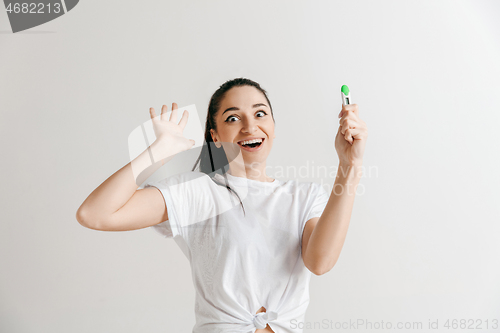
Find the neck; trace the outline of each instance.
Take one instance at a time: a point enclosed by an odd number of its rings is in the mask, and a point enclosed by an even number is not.
[[[233,176],[245,178],[258,181],[265,182],[272,182],[275,180],[272,178],[267,176],[265,170],[265,163],[252,163],[252,165],[245,165],[244,167],[240,166],[237,166],[230,162],[228,173]]]

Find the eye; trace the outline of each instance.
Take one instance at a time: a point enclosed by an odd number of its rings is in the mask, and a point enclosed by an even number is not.
[[[231,118],[236,118],[236,119],[238,118],[233,115],[229,116],[225,121],[226,122],[233,122],[235,121],[230,121]]]
[[[225,122],[232,123],[230,122],[235,122],[238,118],[234,115],[232,115],[227,118],[226,118]],[[262,113],[261,114],[263,115],[257,117],[259,117],[259,118],[263,117],[268,114],[265,111],[261,110],[257,111],[256,114]],[[230,119],[234,118],[237,119],[233,121]]]

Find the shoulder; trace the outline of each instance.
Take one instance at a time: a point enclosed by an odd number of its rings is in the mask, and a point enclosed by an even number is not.
[[[168,177],[163,180],[167,180],[173,179],[177,180],[195,180],[200,178],[205,179],[210,179],[210,177],[205,173],[198,171],[184,171],[186,172],[181,172],[174,175]]]
[[[206,174],[202,172],[196,171],[188,171],[186,172],[182,172],[165,178],[157,182],[158,183],[167,186],[174,186],[179,185],[190,186],[199,186],[203,184],[209,184],[213,183],[210,177]]]
[[[286,197],[290,197],[295,201],[300,202],[304,202],[308,200],[317,196],[320,190],[321,185],[311,182],[307,182],[293,179],[295,180],[289,180],[283,181],[279,189],[276,193],[277,195],[282,196],[284,201]]]
[[[330,196],[329,190],[325,188],[322,184],[314,182],[301,182],[293,181],[294,183],[289,185],[295,188],[289,192],[297,195],[299,200],[304,202],[309,201],[314,201],[318,200],[323,201],[328,200]]]
[[[194,180],[198,179],[209,180],[210,178],[208,175],[202,172],[196,171],[188,171],[186,172],[182,172],[177,174],[172,177],[175,177],[176,179],[189,180]]]
[[[328,192],[322,184],[312,182],[310,183],[309,184],[309,193],[310,193],[316,196],[329,196],[328,193]]]
[[[310,192],[319,190],[321,187],[321,185],[317,183],[311,182],[305,182],[294,180],[287,180],[289,181],[284,181],[282,186],[297,191],[306,193],[310,193]]]

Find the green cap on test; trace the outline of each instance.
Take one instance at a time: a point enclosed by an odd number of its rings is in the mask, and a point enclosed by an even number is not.
[[[349,89],[347,85],[343,85],[341,88],[341,92],[345,95],[347,95],[345,96],[349,95]]]

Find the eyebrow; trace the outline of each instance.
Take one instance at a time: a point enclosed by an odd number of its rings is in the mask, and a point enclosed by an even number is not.
[[[239,108],[235,107],[229,107],[231,108],[227,108],[222,114],[223,114],[228,111],[239,110],[240,110]],[[253,108],[257,108],[258,107],[263,106],[267,107],[268,106],[262,103],[257,103],[259,104],[255,104],[254,103]]]

